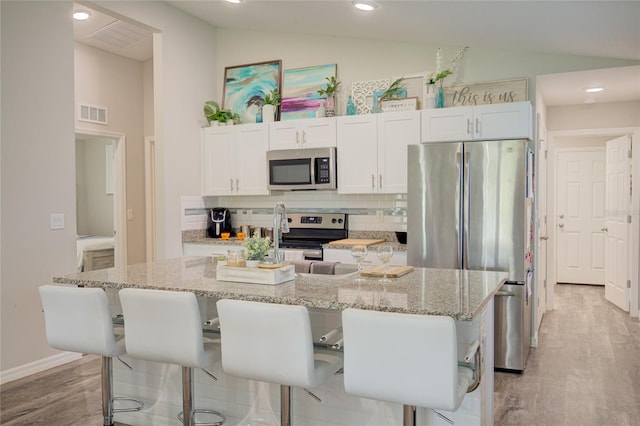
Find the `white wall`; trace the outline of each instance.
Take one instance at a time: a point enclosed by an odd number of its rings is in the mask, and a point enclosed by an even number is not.
[[[47,345],[44,334],[43,316],[37,290],[38,286],[51,282],[51,276],[73,272],[75,268],[75,172],[73,56],[73,30],[70,16],[72,9],[72,2],[21,2],[1,1],[1,7],[2,123],[2,157],[1,174],[2,220],[1,331],[0,368],[3,380],[8,370],[37,361],[58,353]],[[64,213],[65,228],[61,230],[49,230],[51,213]]]
[[[76,128],[82,130],[124,134],[126,138],[126,208],[132,211],[132,219],[127,222],[127,261],[131,264],[145,261],[145,227],[144,182],[144,138],[143,63],[116,55],[86,45],[75,43],[75,67],[76,115],[78,110],[78,103],[86,103],[104,106],[108,108],[108,125],[103,125],[76,121]]]
[[[640,125],[640,102],[626,102],[602,104],[588,104],[569,106],[561,106],[549,107],[547,111],[547,130],[552,131],[579,130],[588,129],[611,128],[635,127]]]

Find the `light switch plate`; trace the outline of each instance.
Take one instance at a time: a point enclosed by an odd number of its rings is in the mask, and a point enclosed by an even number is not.
[[[54,230],[59,229],[64,229],[64,214],[51,214],[50,217],[50,229]]]

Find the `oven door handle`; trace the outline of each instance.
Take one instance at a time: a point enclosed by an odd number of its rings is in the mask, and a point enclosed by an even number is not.
[[[322,260],[322,251],[320,250],[304,250],[303,252],[303,256],[305,260],[308,259],[317,259]]]

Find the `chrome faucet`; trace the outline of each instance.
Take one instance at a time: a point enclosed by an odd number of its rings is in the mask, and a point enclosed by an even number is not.
[[[274,225],[273,230],[274,248],[274,252],[275,262],[279,263],[284,260],[284,255],[280,251],[280,245],[281,233],[289,233],[289,228],[288,219],[286,215],[286,210],[284,202],[277,202],[274,208]]]

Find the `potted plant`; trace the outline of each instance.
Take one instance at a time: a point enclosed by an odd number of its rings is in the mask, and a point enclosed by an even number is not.
[[[240,118],[238,114],[233,112],[229,109],[221,109],[218,103],[214,101],[206,101],[204,108],[204,114],[206,118],[210,125],[219,125],[221,124],[232,125],[235,123],[239,123]]]
[[[325,77],[328,82],[325,87],[317,91],[318,94],[326,98],[325,113],[326,117],[331,117],[335,115],[335,96],[338,90],[338,86],[342,83],[336,79],[335,76]]]
[[[378,97],[377,104],[375,106],[377,111],[382,111],[381,105],[383,100],[389,100],[400,99],[402,91],[400,90],[404,88],[403,82],[405,77],[401,77],[392,82],[391,85]]]
[[[257,266],[258,263],[264,259],[268,252],[271,246],[271,241],[269,237],[261,238],[256,231],[250,238],[246,239],[243,245],[247,251],[247,266]]]
[[[276,111],[281,102],[281,96],[278,91],[278,89],[274,89],[269,93],[264,96],[262,104],[262,114],[263,122],[274,122],[275,118]]]

